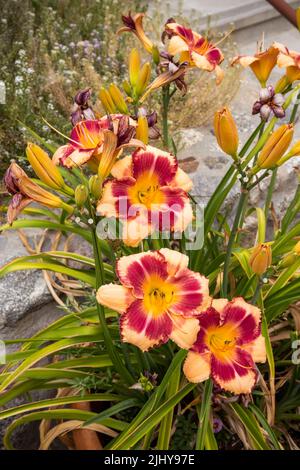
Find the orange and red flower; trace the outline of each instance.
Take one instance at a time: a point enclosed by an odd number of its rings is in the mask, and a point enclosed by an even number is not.
[[[287,52],[287,48],[283,45],[275,42],[265,51],[260,50],[255,54],[251,56],[237,56],[232,59],[231,65],[238,63],[244,67],[250,67],[257,78],[260,82],[264,88],[271,72],[276,65],[278,56],[280,52]]]
[[[195,342],[200,326],[196,317],[202,310],[207,308],[211,301],[208,288],[208,280],[203,276],[188,269],[188,257],[176,251],[164,248],[157,251],[140,253],[123,257],[118,260],[116,269],[121,285],[110,284],[101,286],[97,293],[97,299],[99,303],[121,313],[120,324],[122,340],[135,345],[144,351],[154,346],[167,342],[169,338],[181,347],[187,349]]]
[[[117,143],[116,150],[118,154],[124,146],[139,146],[140,142],[138,144],[134,139],[136,123],[127,116],[116,114],[115,115],[105,116],[98,120],[87,120],[79,122],[72,130],[68,144],[60,147],[53,156],[53,160],[55,164],[60,164],[66,167],[80,166],[88,162],[96,168],[99,163],[102,154],[104,150],[105,138],[105,132],[112,131],[117,137]]]
[[[223,72],[219,65],[224,59],[221,50],[211,43],[205,38],[199,34],[175,22],[166,23],[166,32],[168,36],[171,36],[168,48],[168,53],[173,56],[180,54],[180,63],[186,62],[193,67],[195,66],[199,68],[210,72],[215,70],[217,78],[217,83],[220,83],[223,77]]]
[[[121,219],[123,224],[123,231],[122,238],[127,245],[136,246],[145,238],[156,230],[180,232],[184,231],[193,218],[192,209],[187,192],[191,189],[192,183],[188,175],[179,168],[176,157],[171,154],[147,145],[145,150],[137,150],[131,156],[127,156],[116,163],[110,172],[115,179],[106,181],[103,188],[103,195],[97,206],[98,214],[108,217],[115,217]]]
[[[284,51],[283,49],[278,56],[277,63],[279,67],[285,67],[286,69],[286,76],[288,84],[292,83],[297,80],[300,80],[300,53],[295,51],[290,51],[287,49]]]
[[[196,383],[204,381],[211,376],[218,385],[225,390],[236,394],[245,393],[250,393],[256,382],[257,374],[255,362],[266,362],[265,340],[261,333],[261,312],[258,308],[245,302],[243,298],[237,298],[230,301],[223,299],[214,300],[211,307],[199,315],[200,328],[196,342],[189,352],[184,365],[184,372],[188,380]]]

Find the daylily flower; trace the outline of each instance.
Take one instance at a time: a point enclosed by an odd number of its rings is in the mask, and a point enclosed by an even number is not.
[[[279,67],[286,68],[286,76],[287,84],[293,83],[294,81],[299,80],[300,80],[300,53],[295,51],[290,51],[287,49],[283,51],[278,55],[277,64]]]
[[[128,117],[118,114],[109,116],[105,116],[98,120],[88,120],[79,122],[73,129],[70,136],[69,144],[60,147],[53,156],[53,160],[55,164],[60,164],[66,167],[70,168],[74,166],[80,166],[88,162],[95,168],[97,168],[103,152],[105,144],[105,133],[109,131],[113,132],[117,137],[116,154],[119,155],[123,147],[130,146],[143,146],[143,144],[134,139],[136,123]]]
[[[170,338],[182,348],[188,349],[195,342],[199,328],[199,323],[196,317],[200,311],[208,307],[211,301],[208,289],[208,280],[203,276],[188,269],[188,257],[176,251],[163,248],[158,251],[146,252],[122,257],[118,260],[116,269],[121,285],[111,284],[101,286],[97,293],[97,299],[99,303],[121,313],[120,326],[122,340],[135,345],[145,352],[151,347],[167,342]]]
[[[7,213],[7,218],[9,225],[16,219],[18,215],[26,206],[32,202],[37,202],[48,207],[61,208],[65,209],[69,213],[73,213],[73,208],[64,202],[57,196],[47,191],[30,179],[20,166],[13,162],[7,170],[4,176],[4,183],[8,192],[13,196],[9,205]]]
[[[122,238],[127,245],[136,246],[145,238],[156,230],[184,231],[193,218],[192,209],[187,192],[191,189],[192,183],[189,177],[183,170],[179,169],[176,157],[169,153],[148,145],[144,150],[137,150],[132,154],[118,161],[111,170],[114,180],[108,180],[104,184],[102,197],[97,206],[98,213],[107,217],[115,217],[121,219],[123,224]]]
[[[253,72],[264,88],[271,72],[276,65],[278,56],[280,52],[287,51],[286,47],[279,43],[274,42],[268,49],[264,51],[259,50],[257,53],[252,56],[237,56],[232,59],[231,65],[238,63],[244,67],[250,66]]]
[[[146,35],[143,28],[143,19],[145,15],[142,13],[138,13],[132,16],[130,11],[127,16],[122,14],[122,19],[124,26],[117,31],[117,35],[124,32],[130,32],[134,33],[141,42],[146,51],[152,54],[153,44],[152,42]]]
[[[237,298],[230,301],[223,299],[213,300],[211,307],[199,315],[200,330],[196,341],[189,352],[183,368],[185,375],[190,382],[198,383],[212,377],[215,383],[225,390],[235,394],[250,393],[256,382],[257,374],[255,362],[266,362],[265,340],[261,333],[261,311],[256,307],[247,303],[241,298]]]
[[[217,78],[217,83],[221,82],[224,74],[219,65],[223,60],[224,58],[221,50],[211,43],[205,38],[199,34],[175,22],[168,22],[165,27],[167,35],[171,38],[168,47],[168,53],[173,56],[180,54],[180,63],[186,62],[193,67],[195,66],[199,68],[210,72],[215,70]]]

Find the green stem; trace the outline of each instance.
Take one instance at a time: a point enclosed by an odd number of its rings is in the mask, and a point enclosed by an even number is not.
[[[195,450],[204,450],[205,446],[205,441],[207,432],[207,428],[209,423],[210,414],[213,385],[213,381],[209,378],[205,383],[202,398],[201,407],[199,411],[199,425],[196,440],[196,445]]]
[[[168,120],[168,116],[170,97],[170,86],[168,83],[168,85],[162,87],[162,109],[163,129],[163,143],[166,150],[169,150],[169,131]]]
[[[130,373],[123,363],[116,349],[112,339],[106,322],[105,315],[105,311],[103,306],[97,302],[97,311],[99,318],[100,325],[103,331],[103,336],[106,347],[110,357],[116,369],[125,382],[131,385],[134,383],[134,380]],[[103,262],[101,253],[100,248],[94,226],[92,226],[91,231],[93,248],[95,260],[96,286],[97,291],[99,288],[105,281]]]
[[[265,205],[264,209],[266,222],[267,222],[269,209],[272,201],[272,198],[276,182],[278,168],[274,168],[276,169],[272,170],[272,175],[270,183],[268,189],[266,198]]]
[[[244,210],[244,205],[246,204],[248,192],[245,188],[242,188],[238,205],[235,217],[231,231],[228,243],[226,252],[226,256],[224,264],[223,279],[221,293],[222,291],[222,297],[226,297],[227,295],[228,279],[229,269],[232,251],[236,236],[239,227],[241,216]]]

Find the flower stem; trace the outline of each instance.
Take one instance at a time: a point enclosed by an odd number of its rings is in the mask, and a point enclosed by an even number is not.
[[[117,351],[110,334],[106,321],[105,315],[105,311],[103,306],[97,302],[97,311],[101,328],[102,328],[104,341],[110,358],[116,369],[125,382],[131,385],[134,383],[134,380],[130,373],[122,361]],[[98,290],[100,286],[104,284],[105,280],[105,276],[103,263],[101,251],[98,241],[96,233],[96,228],[94,223],[91,227],[92,243],[95,260],[96,288]],[[90,214],[95,221],[93,210],[90,203]]]
[[[227,296],[228,280],[229,269],[231,256],[236,236],[240,223],[241,216],[244,210],[244,206],[247,200],[248,190],[242,187],[239,201],[235,217],[231,231],[226,251],[226,256],[224,264],[223,277],[221,292],[223,298]]]
[[[169,84],[162,87],[162,108],[163,128],[163,143],[166,150],[169,150],[169,131],[168,120],[168,116],[170,97],[170,88]]]

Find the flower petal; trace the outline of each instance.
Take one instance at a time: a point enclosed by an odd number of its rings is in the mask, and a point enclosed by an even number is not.
[[[262,363],[266,362],[266,351],[265,338],[261,335],[259,335],[255,340],[250,343],[247,344],[242,346],[242,348],[250,353],[254,362],[257,362]]]
[[[255,384],[257,375],[255,368],[255,366],[250,354],[246,351],[238,347],[236,347],[229,357],[227,357],[222,361],[212,354],[211,369],[213,378],[220,387],[235,394],[246,393],[251,393],[252,389]]]
[[[119,179],[123,178],[132,177],[132,157],[133,156],[129,155],[123,158],[118,160],[114,165],[111,171],[112,176],[115,178]]]
[[[137,217],[131,218],[126,219],[128,220],[122,220],[122,240],[127,246],[136,247],[141,243],[141,241],[148,237],[154,230],[151,225],[148,221],[148,212],[141,210]]]
[[[134,288],[134,295],[143,299],[143,282],[151,276],[151,275],[158,276],[162,279],[166,279],[168,275],[167,270],[167,264],[163,256],[157,251],[145,252],[122,257],[117,262],[116,270],[119,278],[124,286]]]
[[[175,55],[180,53],[184,51],[188,51],[189,49],[188,44],[180,37],[176,35],[171,38],[168,45],[168,52],[171,56],[175,56]]]
[[[186,349],[190,349],[196,340],[198,332],[200,328],[199,321],[195,318],[183,318],[182,316],[169,314],[171,319],[172,319],[173,327],[170,337],[180,348]]]
[[[192,316],[193,315],[199,315],[200,311],[207,308],[211,301],[209,294],[209,283],[208,279],[198,273],[186,269],[181,271],[178,275],[170,279],[169,282],[175,285],[174,299],[170,307],[170,311],[175,314],[180,315]]]
[[[207,332],[210,328],[217,328],[220,323],[220,316],[219,312],[212,307],[211,307],[204,311],[198,317],[200,325],[200,330],[198,334],[197,339],[192,348],[194,352],[202,353],[208,350],[206,338]]]
[[[100,200],[97,205],[97,214],[108,217],[117,217],[118,212],[116,206],[116,204],[117,198],[114,197],[112,191],[112,186],[113,182],[111,181],[106,181],[103,186],[103,191],[102,196]]]
[[[150,179],[152,174],[158,175],[159,183],[162,186],[170,183],[174,177],[176,173],[178,167],[178,163],[176,157],[169,153],[153,147],[147,146],[145,151],[141,149],[134,152],[132,157],[133,165],[133,175],[135,179],[136,179],[146,173],[148,173]]]
[[[223,324],[231,323],[237,330],[239,335],[237,339],[238,343],[241,344],[249,343],[259,336],[260,330],[261,313],[258,307],[252,305],[245,302],[243,298],[236,298],[229,302],[226,306],[224,310],[221,315],[221,320]]]
[[[96,296],[98,303],[99,303],[120,313],[124,313],[130,305],[135,299],[131,293],[130,289],[127,288],[121,285],[114,284],[110,283],[102,286],[98,289]]]
[[[178,213],[176,213],[175,218],[174,224],[173,228],[174,232],[181,232],[185,231],[188,226],[192,221],[194,217],[193,212],[193,210],[190,202],[188,198],[184,198],[184,205],[183,210],[182,210]]]
[[[174,178],[169,185],[173,187],[178,187],[187,192],[188,192],[192,189],[193,185],[193,183],[190,177],[180,168],[178,168]]]
[[[121,337],[124,342],[128,342],[135,345],[144,351],[154,346],[167,341],[172,330],[172,322],[166,313],[158,316],[154,317],[145,311],[142,300],[135,300],[129,307],[126,313],[121,318]]]
[[[208,353],[201,354],[191,351],[189,351],[183,367],[183,371],[188,381],[194,383],[198,383],[208,379],[210,375],[211,371],[211,364],[210,366],[211,355],[208,351]]]
[[[171,276],[175,276],[179,274],[181,270],[186,269],[188,266],[189,260],[188,256],[185,255],[177,251],[166,248],[163,248],[158,251],[164,256],[164,257],[167,263],[167,267],[168,273]]]

